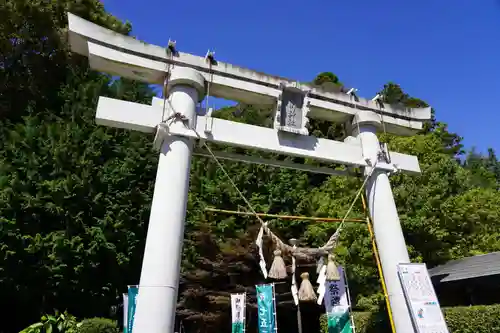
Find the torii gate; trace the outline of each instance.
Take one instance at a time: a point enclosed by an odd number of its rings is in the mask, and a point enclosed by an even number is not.
[[[366,192],[395,325],[398,333],[414,332],[409,313],[397,272],[397,264],[410,262],[388,176],[390,172],[397,170],[413,174],[421,173],[417,157],[388,151],[379,143],[376,133],[382,129],[397,135],[413,135],[431,116],[430,108],[409,109],[353,97],[349,93],[324,91],[286,79],[257,72],[229,64],[216,61],[210,51],[205,58],[175,51],[175,41],[166,48],[148,44],[101,27],[72,14],[68,14],[71,50],[89,58],[90,67],[96,70],[154,84],[166,84],[169,92],[167,109],[162,99],[153,98],[152,106],[100,97],[96,117],[96,124],[158,134],[155,141],[160,151],[159,160],[140,280],[140,287],[133,329],[133,333],[172,333],[174,327],[191,159],[195,138],[224,144],[364,168],[366,175],[375,167],[367,183]],[[204,97],[208,82],[212,96],[250,104],[275,106],[276,110],[273,129],[233,122],[210,117],[210,111],[204,117],[196,106]],[[349,124],[353,133],[344,142],[309,137],[306,127],[308,117]],[[285,167],[334,174],[333,170],[289,163],[258,159],[246,156],[225,154],[220,157],[253,163],[263,163]],[[184,121],[175,121],[180,116]]]

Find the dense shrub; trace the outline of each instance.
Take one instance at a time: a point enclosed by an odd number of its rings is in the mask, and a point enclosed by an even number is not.
[[[489,306],[476,306],[462,307],[444,308],[443,310],[450,333],[500,333],[500,305],[493,305]],[[387,316],[383,313],[354,312],[353,315],[357,333],[378,333],[391,332],[391,328],[387,321]],[[321,333],[327,333],[327,324],[326,315],[321,316]]]
[[[354,312],[353,315],[355,325],[355,329],[356,333],[391,332],[390,327],[386,319],[385,313],[358,312]],[[322,315],[320,319],[320,325],[322,333],[327,333],[327,322],[326,315]]]
[[[500,333],[500,305],[492,305],[490,306],[477,306],[463,307],[445,308],[444,312],[447,324],[451,333]]]
[[[78,333],[119,333],[120,331],[117,325],[117,322],[109,319],[103,318],[92,318],[88,319],[84,319],[78,326]]]

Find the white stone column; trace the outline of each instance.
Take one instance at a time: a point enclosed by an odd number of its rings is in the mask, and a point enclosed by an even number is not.
[[[369,209],[373,224],[374,234],[378,249],[394,322],[397,333],[410,333],[415,331],[411,319],[397,271],[397,264],[410,262],[403,233],[387,172],[380,170],[375,170],[367,183],[366,192]],[[353,122],[353,135],[361,142],[364,157],[369,158],[372,164],[377,160],[380,147],[376,132],[381,129],[381,119],[378,114],[368,111],[362,111],[355,116]],[[365,174],[369,173],[371,168],[367,168]]]
[[[168,136],[162,144],[155,184],[140,280],[139,291],[133,327],[133,333],[174,333],[176,304],[180,272],[181,258],[189,183],[190,166],[193,144],[193,139],[177,136]],[[168,86],[170,103],[174,110],[186,118],[190,127],[194,127],[196,119],[196,105],[204,94],[204,79],[199,73],[192,69],[184,67],[175,67],[171,73]],[[185,125],[180,121],[174,121],[170,127]],[[165,118],[170,114],[166,113]]]

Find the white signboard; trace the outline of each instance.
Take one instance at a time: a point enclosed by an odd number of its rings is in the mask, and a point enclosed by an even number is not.
[[[413,321],[418,333],[449,333],[446,323],[425,264],[398,264],[398,270],[399,276],[402,284],[406,299],[410,309]]]

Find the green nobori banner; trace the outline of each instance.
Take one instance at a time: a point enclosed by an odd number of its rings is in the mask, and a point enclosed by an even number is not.
[[[259,333],[275,333],[276,329],[276,312],[274,300],[274,286],[271,284],[265,284],[263,285],[257,285],[256,288],[257,295],[258,315],[258,321]]]
[[[124,312],[126,312],[126,315],[124,315],[124,333],[132,333],[134,318],[135,314],[137,297],[138,293],[138,286],[128,286],[128,293],[124,295]]]

